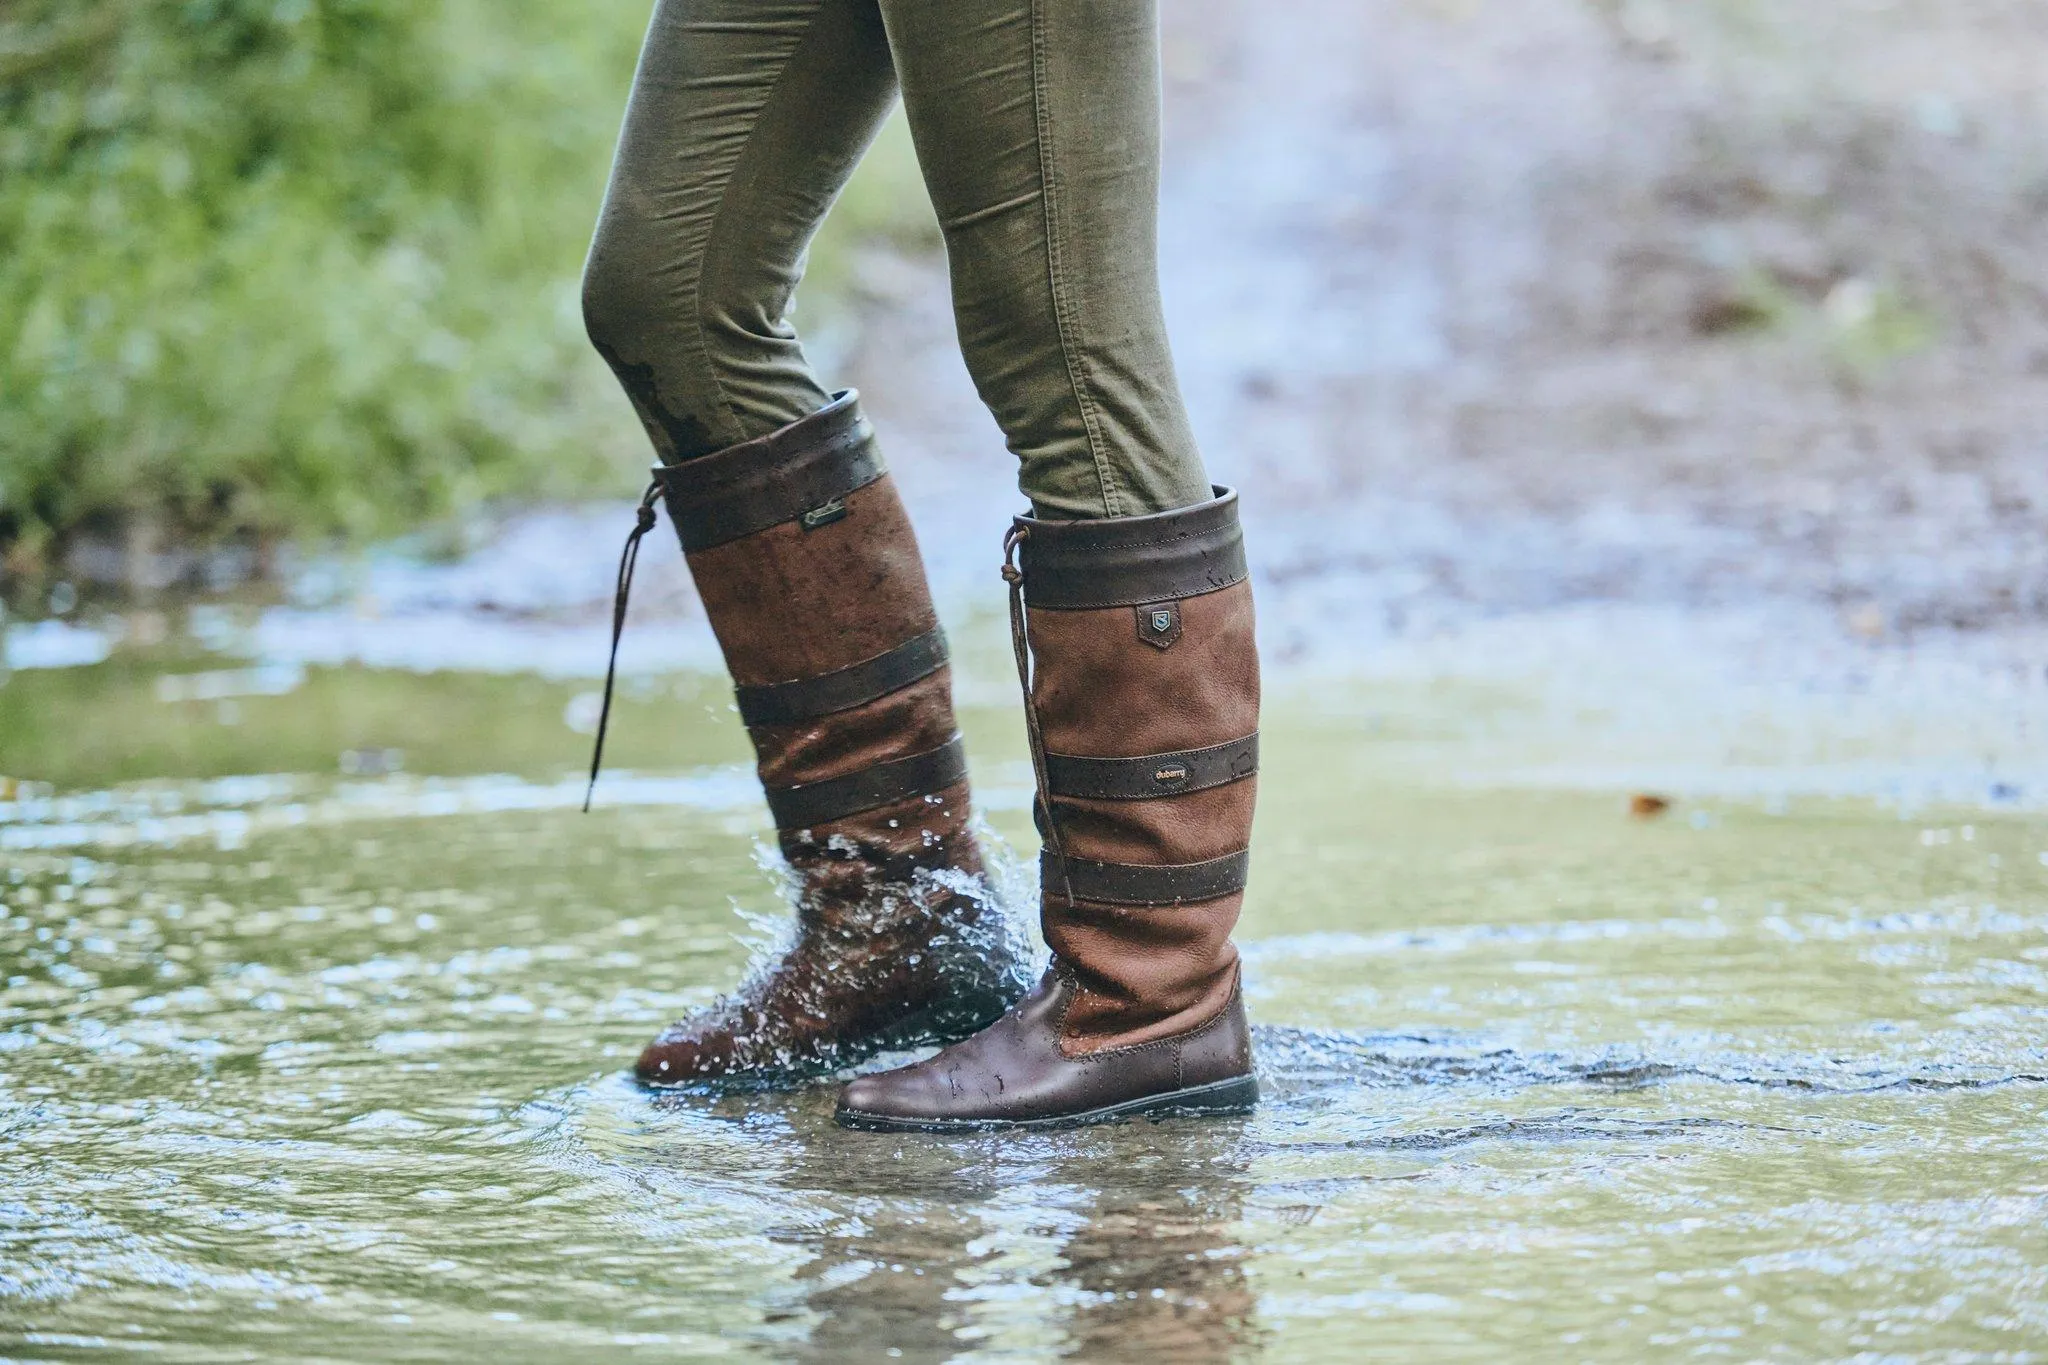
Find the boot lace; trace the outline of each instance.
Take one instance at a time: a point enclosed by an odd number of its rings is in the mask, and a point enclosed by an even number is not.
[[[661,492],[661,482],[657,479],[649,484],[636,510],[636,525],[625,541],[616,578],[609,657],[594,745],[588,784],[582,808],[586,813],[590,810],[595,784],[599,774],[614,694],[617,658],[627,614],[631,581],[636,566],[642,539],[656,524],[655,502]]]

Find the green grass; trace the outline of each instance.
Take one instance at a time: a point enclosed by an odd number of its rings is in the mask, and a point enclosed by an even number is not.
[[[0,0],[0,556],[16,578],[45,569],[79,530],[180,540],[387,534],[495,497],[533,498],[627,488],[647,453],[636,423],[582,334],[578,280],[649,7],[643,0],[225,0]],[[828,313],[855,239],[929,231],[907,141],[896,129],[818,246],[806,320]]]

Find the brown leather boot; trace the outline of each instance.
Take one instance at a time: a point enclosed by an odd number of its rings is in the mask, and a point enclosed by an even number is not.
[[[1252,609],[1234,492],[1221,488],[1208,504],[1154,516],[1096,521],[1017,520],[1009,537],[1022,568],[1006,568],[1040,796],[1042,921],[1053,964],[1033,993],[986,1031],[913,1066],[856,1080],[844,1090],[836,1116],[844,1126],[884,1130],[946,1130],[1070,1125],[1134,1114],[1242,1112],[1258,1098],[1235,949],[1228,940],[1242,903],[1256,782],[1259,682]]]
[[[951,704],[948,658],[911,526],[852,391],[815,414],[765,437],[657,470],[622,565],[618,625],[639,536],[653,524],[652,502],[662,496],[733,678],[784,857],[797,880],[794,946],[730,998],[662,1032],[637,1060],[637,1077],[651,1085],[676,1085],[725,1076],[772,1083],[851,1064],[880,1050],[962,1039],[1001,1014],[1026,988],[1023,949],[989,894],[970,820],[964,755]]]

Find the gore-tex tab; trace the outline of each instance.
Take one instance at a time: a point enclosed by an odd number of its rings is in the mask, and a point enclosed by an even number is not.
[[[1179,602],[1167,602],[1139,606],[1135,608],[1138,636],[1141,641],[1162,650],[1170,649],[1181,637],[1183,629]]]

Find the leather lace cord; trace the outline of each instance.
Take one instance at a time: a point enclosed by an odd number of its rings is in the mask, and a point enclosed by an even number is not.
[[[1045,842],[1064,866],[1064,854],[1052,805],[1045,747],[1033,691],[1032,663],[1027,630],[1023,572],[1018,562],[1020,545],[1030,535],[1027,527],[1013,526],[1005,537],[1002,576],[1008,585],[1012,644],[1022,690],[1028,742],[1037,789],[1037,810],[1042,816],[1042,831]],[[1068,885],[1068,900],[1073,898]]]
[[[614,692],[617,657],[627,614],[630,586],[642,539],[656,524],[655,502],[663,487],[657,479],[649,484],[636,510],[636,525],[625,542],[616,579],[610,652],[595,739],[588,786],[582,810],[589,812],[601,764]]]

